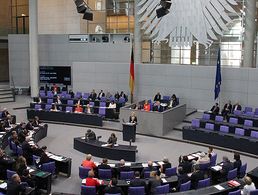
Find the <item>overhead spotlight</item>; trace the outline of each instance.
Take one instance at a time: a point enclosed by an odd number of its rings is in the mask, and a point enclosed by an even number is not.
[[[161,0],[160,3],[161,7],[160,8],[156,10],[157,17],[159,18],[164,16],[168,14],[169,12],[169,10],[172,4],[171,1],[163,0]]]
[[[93,13],[89,10],[91,10],[88,5],[83,1],[85,0],[74,0],[75,3],[77,8],[77,12],[83,14],[83,19],[92,21],[93,19]]]
[[[83,16],[83,19],[93,21],[93,13],[87,10],[86,10]]]

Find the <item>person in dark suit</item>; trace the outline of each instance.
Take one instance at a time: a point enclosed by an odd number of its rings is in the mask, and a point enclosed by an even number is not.
[[[141,176],[144,177],[144,172],[147,171],[151,172],[154,171],[157,173],[157,171],[159,176],[160,174],[159,170],[156,169],[158,168],[153,166],[153,162],[152,161],[148,161],[148,167],[144,167],[144,168],[141,173]]]
[[[235,161],[233,163],[233,167],[234,169],[237,168],[237,173],[239,177],[240,174],[240,169],[242,165],[242,162],[240,158],[240,154],[236,153],[234,153],[234,159]]]
[[[23,172],[22,176],[19,178],[21,178],[21,182],[25,182],[30,186],[28,187],[34,188],[35,187],[35,183],[30,174],[28,169],[25,169]]]
[[[241,104],[240,106],[239,102],[235,102],[237,103],[233,106],[232,112],[235,112],[233,111],[237,110],[241,111],[242,109]]]
[[[174,93],[171,97],[171,101],[170,99],[168,106],[169,108],[176,107],[179,103],[177,98],[175,94]]]
[[[187,173],[184,172],[182,167],[179,167],[178,170],[178,176],[177,174],[178,178],[178,184],[177,189],[180,189],[181,184],[188,182],[190,179],[187,174]]]
[[[32,121],[28,121],[28,123],[27,123],[25,128],[28,130],[33,130],[34,129],[32,125]]]
[[[117,173],[120,177],[120,173],[123,172],[127,172],[131,171],[131,168],[130,167],[125,165],[125,160],[123,159],[121,159],[119,163],[117,171],[119,173]]]
[[[116,133],[112,133],[107,142],[108,145],[110,146],[114,146],[117,142],[117,138],[115,134]]]
[[[150,178],[148,184],[148,194],[153,195],[155,194],[155,188],[161,185],[161,180],[156,171],[151,171],[150,174]]]
[[[161,101],[161,95],[159,91],[154,97],[154,102],[159,101]]]
[[[212,110],[210,110],[213,114],[218,115],[220,110],[219,105],[218,103],[214,103],[216,104],[210,109]]]
[[[132,112],[129,118],[129,123],[135,123],[136,125],[137,121],[137,118],[135,112]]]
[[[164,163],[161,165],[160,171],[161,169],[161,173],[165,174],[165,172],[167,168],[171,168],[171,163],[170,163],[168,158],[166,157],[165,156],[162,162]]]
[[[27,169],[27,164],[26,160],[23,156],[19,156],[16,160],[15,169],[19,176],[22,176],[23,171]]]
[[[95,132],[94,132],[90,129],[88,129],[86,134],[85,135],[85,141],[87,141],[96,140],[96,136]]]
[[[12,120],[12,116],[11,115],[7,115],[7,116],[4,121],[4,125],[2,125],[6,128],[12,127],[10,126],[13,124]]]
[[[106,193],[109,194],[118,194],[120,193],[121,195],[125,195],[124,194],[121,188],[119,187],[117,187],[117,180],[116,178],[112,178],[108,186],[103,190],[104,194]]]
[[[105,92],[104,94],[103,90],[101,90],[98,95],[98,97],[99,101],[102,97],[105,97]]]
[[[225,104],[221,113],[225,120],[228,116],[228,113],[229,115],[232,111],[232,105],[230,100],[229,99],[228,103]]]
[[[134,179],[130,181],[130,186],[133,187],[137,187],[144,186],[142,187],[146,188],[146,184],[144,179],[140,179],[140,172],[138,171],[136,171],[134,175],[136,177]]]
[[[73,91],[71,90],[69,90],[69,95],[71,95],[71,98],[74,98],[75,95]]]
[[[200,170],[199,165],[197,164],[195,165],[194,166],[194,171],[191,175],[190,177],[192,190],[193,189],[197,189],[198,184],[199,180],[203,180],[204,178],[204,172]]]
[[[127,103],[128,99],[128,98],[126,94],[125,95],[123,91],[122,90],[119,96],[120,98],[124,98]]]
[[[191,173],[192,171],[192,163],[188,161],[188,157],[186,156],[181,157],[180,155],[179,162],[179,167],[181,167],[183,172],[186,173]]]
[[[40,123],[42,123],[39,119],[39,117],[37,116],[35,116],[33,121],[32,124],[33,127],[39,127]]]
[[[117,91],[114,96],[116,100],[118,100],[120,96],[118,91]]]
[[[223,163],[221,171],[220,169],[221,176],[219,180],[222,182],[227,180],[227,178],[226,178],[229,171],[233,169],[233,165],[232,164],[228,158],[227,156],[223,156]]]
[[[11,178],[11,180],[7,182],[7,195],[19,195],[20,193],[24,193],[26,189],[26,188],[22,183],[21,185],[21,180],[18,174],[14,174]]]
[[[6,118],[9,114],[10,116],[10,114],[7,109],[8,108],[4,108],[2,112],[2,114],[1,118]]]
[[[20,144],[18,140],[18,135],[16,131],[12,131],[12,133],[10,134],[12,134],[10,138],[9,137],[10,140],[8,141],[15,143],[17,145],[19,145]]]
[[[29,144],[30,138],[28,137],[27,136],[24,142],[23,142],[21,146],[22,146],[23,154],[23,155],[26,159],[28,163],[28,164],[32,164],[32,160],[33,162],[32,158],[35,147],[36,146],[32,146]]]
[[[39,162],[38,161],[37,165],[42,165],[42,164],[50,162],[51,160],[46,153],[47,151],[47,146],[42,146],[41,148],[41,152]]]
[[[13,165],[15,161],[14,159],[10,157],[5,154],[4,150],[0,149],[0,179],[5,179],[6,177],[6,170],[11,168]]]
[[[26,129],[22,130],[18,133],[18,141],[21,143],[23,143],[28,135],[28,130]]]
[[[102,161],[102,162],[99,166],[98,164],[98,169],[111,169],[110,165],[108,165],[108,159],[107,158],[103,158]]]
[[[90,95],[89,94],[89,99],[93,100],[94,102],[97,97],[97,95],[94,89],[93,89]]]
[[[159,101],[158,100],[155,104],[154,108],[153,106],[153,111],[162,112],[164,111],[164,108],[161,106]]]

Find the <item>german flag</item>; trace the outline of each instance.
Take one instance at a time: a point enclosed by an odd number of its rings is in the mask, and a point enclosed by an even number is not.
[[[135,94],[134,93],[134,78],[135,80],[134,73],[134,57],[133,48],[132,46],[131,54],[130,69],[130,73],[129,84],[131,95]]]

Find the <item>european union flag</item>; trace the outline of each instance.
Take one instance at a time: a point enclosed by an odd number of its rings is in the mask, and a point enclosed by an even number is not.
[[[219,47],[218,54],[217,63],[216,74],[215,87],[214,91],[215,95],[215,101],[218,97],[220,92],[220,87],[222,79],[221,78],[221,52]]]

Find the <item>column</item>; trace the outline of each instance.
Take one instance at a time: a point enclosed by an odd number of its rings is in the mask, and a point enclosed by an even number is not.
[[[30,81],[31,93],[31,97],[35,97],[38,96],[39,90],[39,67],[38,48],[38,0],[29,0],[29,43],[30,71]]]
[[[135,63],[141,63],[142,59],[141,61],[142,50],[142,46],[141,42],[142,44],[141,30],[141,26],[139,21],[140,17],[137,13],[141,7],[137,6],[140,1],[141,0],[135,0],[135,12],[134,29],[134,52],[135,50],[134,57]]]
[[[243,67],[254,67],[254,63],[255,64],[253,60],[254,58],[254,43],[256,31],[256,24],[255,20],[256,14],[256,0],[248,0],[246,1],[245,2],[246,6],[245,13],[245,29],[244,42],[243,49],[244,47],[243,62]]]

